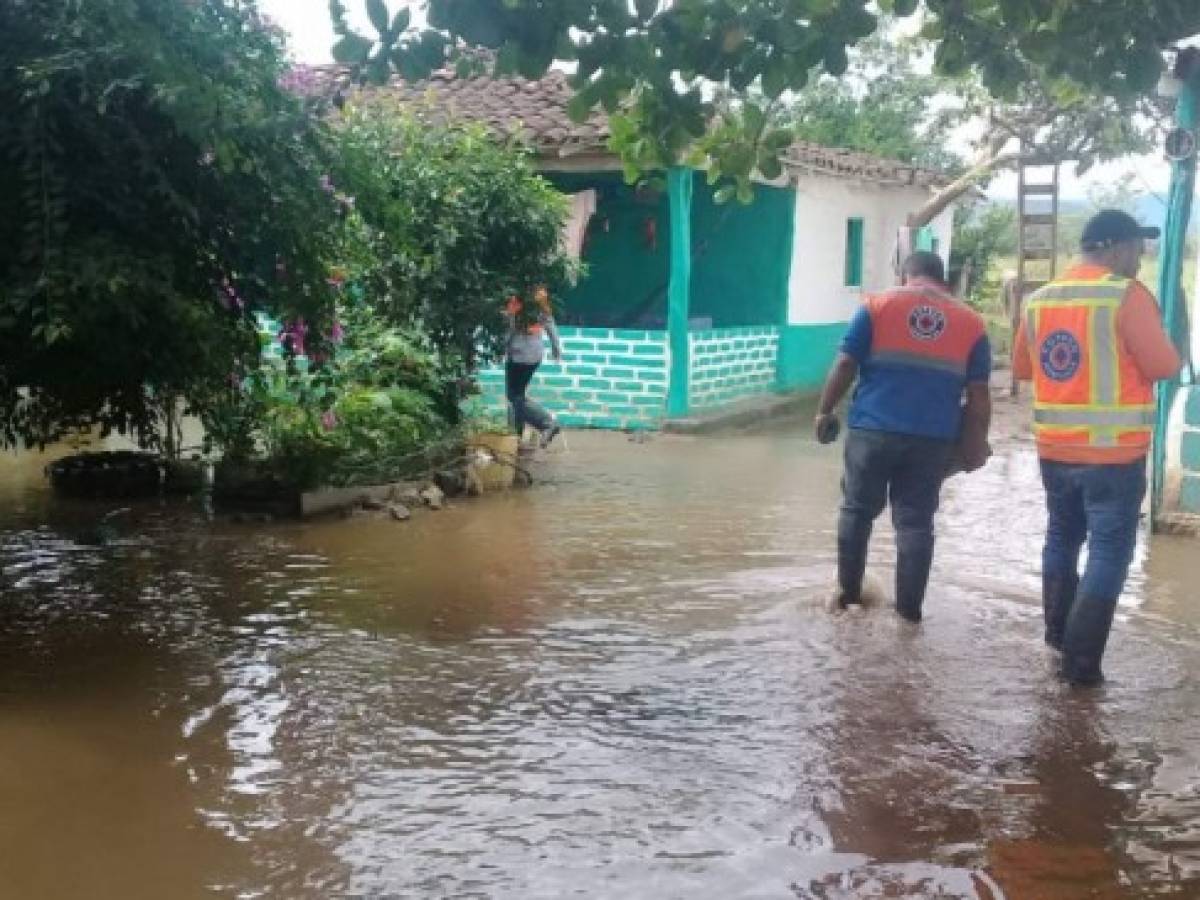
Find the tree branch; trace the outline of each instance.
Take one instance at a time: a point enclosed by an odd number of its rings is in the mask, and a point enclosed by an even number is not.
[[[974,187],[988,175],[998,169],[1016,163],[1020,158],[1020,151],[996,153],[978,163],[963,175],[940,190],[919,210],[909,215],[907,222],[908,227],[914,229],[927,225],[960,197]]]

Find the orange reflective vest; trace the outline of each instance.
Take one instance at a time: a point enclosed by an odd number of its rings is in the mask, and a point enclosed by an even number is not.
[[[927,279],[915,279],[908,285],[890,288],[883,294],[869,298],[866,304],[872,327],[871,363],[876,364],[895,364],[952,373],[965,380],[970,356],[979,339],[986,333],[985,323],[977,313],[935,282]]]
[[[1150,449],[1155,407],[1152,383],[1143,376],[1118,335],[1117,317],[1130,285],[1130,280],[1110,273],[1088,279],[1067,279],[1054,282],[1033,293],[1025,308],[1025,326],[1033,362],[1034,428],[1039,444],[1099,448],[1120,447]]]

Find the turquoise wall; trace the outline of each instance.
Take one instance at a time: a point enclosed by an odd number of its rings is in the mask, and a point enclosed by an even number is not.
[[[595,327],[665,327],[669,273],[669,212],[666,192],[640,192],[625,184],[620,173],[548,173],[546,177],[561,191],[572,193],[594,188],[597,192],[597,208],[589,226],[582,256],[588,269],[577,285],[561,299],[562,323]],[[653,243],[647,232],[647,222],[653,222]]]
[[[780,329],[779,352],[776,387],[783,390],[820,389],[838,351],[847,326],[846,322],[830,324],[789,325]]]
[[[1200,388],[1184,386],[1179,389],[1187,393],[1184,417],[1185,426],[1181,436],[1180,459],[1182,470],[1179,501],[1180,511],[1200,515]]]
[[[796,198],[794,189],[756,185],[754,203],[746,205],[734,201],[721,205],[715,204],[713,191],[698,173],[693,200],[693,242],[694,246],[690,314],[692,318],[711,319],[712,328],[772,325],[781,325],[786,321],[790,267],[793,248],[793,227]]]
[[[657,427],[665,416],[668,381],[667,336],[661,331],[593,329],[564,326],[559,329],[563,347],[563,365],[547,361],[540,367],[529,388],[529,396],[553,412],[564,426],[575,427],[644,429]],[[503,368],[498,366],[480,371],[479,380],[486,408],[503,415],[506,411]]]
[[[582,257],[588,271],[562,299],[562,322],[593,327],[665,327],[669,273],[669,213],[667,192],[639,191],[625,184],[620,173],[547,173],[547,178],[561,191],[571,193],[589,189],[597,190],[597,209],[589,227]],[[786,318],[788,279],[791,261],[795,195],[792,189],[757,186],[754,204],[715,204],[714,193],[700,173],[693,173],[692,228],[693,261],[689,316],[715,328],[782,324]]]

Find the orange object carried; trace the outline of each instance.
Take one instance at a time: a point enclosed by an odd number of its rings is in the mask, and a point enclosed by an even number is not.
[[[514,322],[518,322],[520,316],[524,309],[524,303],[518,296],[511,296],[506,305],[506,313]],[[544,328],[540,323],[535,321],[525,325],[523,332],[530,334],[543,334]],[[542,307],[541,298],[535,296],[538,302],[539,307]]]

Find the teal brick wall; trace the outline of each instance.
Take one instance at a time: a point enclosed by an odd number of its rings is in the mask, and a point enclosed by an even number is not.
[[[570,327],[559,327],[564,359],[560,366],[547,358],[530,384],[529,395],[552,412],[565,427],[576,427],[646,429],[658,427],[664,417],[668,383],[667,337],[663,331],[620,330]],[[506,410],[503,366],[497,366],[480,371],[479,379],[485,405],[496,413]]]
[[[1194,514],[1200,514],[1200,388],[1194,387],[1180,388],[1187,393],[1184,408],[1182,432],[1172,434],[1172,440],[1179,440],[1180,489],[1178,503],[1179,511]]]
[[[689,336],[689,405],[692,412],[701,411],[772,391],[777,381],[776,367],[779,349],[779,330],[774,327],[744,327],[692,332]]]

